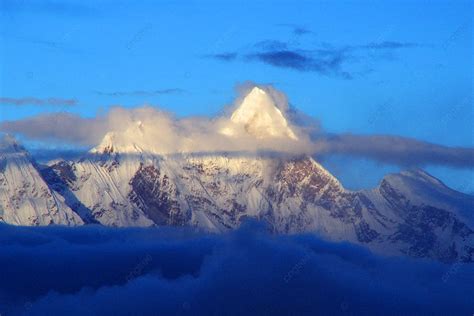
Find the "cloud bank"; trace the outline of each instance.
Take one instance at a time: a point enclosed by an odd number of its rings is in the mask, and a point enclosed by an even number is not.
[[[369,158],[381,162],[403,166],[443,165],[461,168],[474,168],[474,148],[448,147],[405,137],[382,135],[354,135],[350,134],[332,135],[325,133],[321,128],[318,121],[305,115],[289,105],[286,95],[270,86],[261,86],[270,96],[270,100],[290,122],[290,127],[298,137],[297,140],[268,137],[260,139],[248,133],[245,126],[239,129],[229,119],[234,109],[238,107],[254,84],[248,83],[238,87],[238,96],[234,104],[218,117],[198,117],[176,118],[170,113],[148,106],[131,109],[113,106],[108,113],[92,118],[85,118],[69,113],[45,114],[15,121],[5,121],[0,123],[0,131],[19,134],[34,140],[45,141],[58,141],[64,143],[92,146],[97,146],[108,132],[113,132],[114,144],[126,146],[133,143],[142,148],[153,148],[153,153],[170,154],[185,152],[210,153],[221,152],[249,152],[253,153],[267,151],[297,155],[306,154],[319,157],[337,154]],[[238,132],[232,137],[223,134],[222,130],[231,127]]]
[[[384,135],[361,135],[343,134],[337,135],[325,136],[315,141],[317,149],[316,154],[323,155],[341,154],[373,159],[374,160],[406,167],[414,166],[437,165],[445,165],[462,168],[474,168],[474,148],[452,147],[444,146],[405,137]]]
[[[0,130],[10,133],[20,134],[32,140],[51,141],[58,141],[75,144],[88,145],[95,143],[102,137],[108,128],[107,121],[104,117],[88,118],[84,118],[71,113],[61,112],[59,113],[43,114],[15,121],[4,121],[0,123]]]
[[[237,231],[217,236],[180,228],[120,229],[90,226],[74,228],[53,227],[31,228],[0,225],[0,241],[2,245],[0,256],[0,313],[8,315],[33,315],[56,314],[81,315],[129,314],[202,315],[216,314],[239,315],[261,314],[282,315],[312,315],[316,312],[335,315],[358,314],[389,315],[412,314],[470,314],[474,309],[473,266],[468,264],[449,265],[428,261],[399,258],[378,257],[361,248],[345,243],[330,243],[311,235],[276,236],[268,234],[259,224],[247,223]]]

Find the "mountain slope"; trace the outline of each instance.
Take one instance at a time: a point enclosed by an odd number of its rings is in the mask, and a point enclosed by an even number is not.
[[[474,198],[448,188],[438,180],[421,170],[407,171],[398,174],[392,174],[385,177],[377,188],[365,193],[377,209],[388,210],[398,218],[387,240],[403,253],[418,257],[434,257],[448,261],[454,259],[469,261],[474,260],[474,231],[471,219],[474,202]]]
[[[155,127],[146,122],[134,121],[120,130],[107,133],[102,142],[87,155],[77,161],[57,161],[44,167],[40,175],[25,153],[19,161],[28,166],[26,174],[10,171],[19,164],[8,164],[10,169],[3,168],[2,176],[12,178],[8,183],[39,183],[46,193],[37,202],[45,205],[27,204],[21,208],[15,208],[5,202],[11,196],[19,196],[24,184],[4,186],[2,198],[10,214],[2,219],[8,223],[25,225],[57,223],[66,224],[98,223],[110,226],[190,225],[217,232],[221,232],[238,227],[245,218],[254,218],[265,221],[275,233],[316,233],[330,240],[351,242],[364,245],[378,252],[391,255],[405,255],[449,261],[474,261],[473,197],[451,190],[435,178],[420,170],[387,175],[374,190],[352,191],[346,190],[339,181],[310,156],[281,154],[273,152],[190,153],[185,151],[173,153],[164,153],[155,139],[148,134]],[[264,89],[253,88],[226,122],[221,120],[217,132],[233,140],[242,134],[260,140],[288,144],[299,142],[300,133],[294,129],[285,112]],[[32,213],[40,213],[41,220],[29,220]],[[51,201],[57,201],[55,209]]]
[[[210,156],[188,155],[150,158],[121,156],[117,153],[113,159],[101,164],[87,161],[73,163],[77,180],[69,185],[81,202],[92,210],[92,216],[100,223],[113,226],[148,225],[191,225],[218,232],[238,227],[245,218],[255,218],[267,222],[272,230],[279,233],[313,232],[332,240],[341,241],[345,240],[367,246],[376,251],[387,254],[405,254],[418,257],[429,257],[447,261],[459,260],[474,261],[474,232],[471,225],[460,214],[459,205],[449,201],[439,204],[436,199],[426,199],[421,202],[406,192],[416,192],[409,182],[403,184],[403,191],[395,179],[408,177],[407,173],[387,176],[376,189],[365,191],[348,191],[316,161],[306,156],[296,158],[229,155]],[[424,182],[425,190],[430,190],[431,183]],[[410,175],[410,180],[423,181]]]
[[[0,141],[0,220],[10,223],[20,225],[47,225],[51,224],[72,225],[77,225],[84,223],[77,214],[71,210],[62,196],[52,191],[42,177],[31,158],[24,148],[19,145],[12,137],[6,135]]]

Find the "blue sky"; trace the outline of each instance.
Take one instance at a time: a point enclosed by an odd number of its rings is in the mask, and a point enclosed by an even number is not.
[[[287,94],[291,103],[300,110],[320,120],[326,131],[338,133],[377,134],[399,135],[450,146],[473,147],[472,20],[474,6],[468,1],[309,1],[296,4],[292,1],[184,1],[180,2],[170,1],[20,1],[0,0],[0,97],[8,99],[0,103],[0,121],[15,120],[38,114],[65,111],[91,117],[104,112],[112,105],[131,107],[152,104],[181,116],[194,115],[215,115],[235,98],[234,85],[247,81],[270,83]],[[465,191],[473,190],[471,184],[460,186],[458,179],[472,176],[472,171],[434,167],[429,170],[447,182]],[[341,174],[356,173],[370,169],[374,179],[395,168],[359,160],[354,167]],[[26,97],[51,101],[38,104],[31,100],[21,103]],[[327,165],[348,165],[338,158]]]

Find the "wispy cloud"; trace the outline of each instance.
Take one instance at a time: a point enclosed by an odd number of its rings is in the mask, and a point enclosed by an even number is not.
[[[288,49],[288,43],[276,40],[264,40],[258,42],[253,45],[254,47],[255,48],[265,50],[284,50]]]
[[[315,64],[313,59],[295,51],[285,50],[279,50],[275,51],[263,52],[245,55],[250,59],[256,59],[263,62],[277,67],[281,67],[290,68],[302,71],[309,71],[315,69],[314,64]]]
[[[39,37],[34,37],[26,35],[1,34],[3,36],[12,39],[12,40],[34,45],[34,49],[40,48],[44,48],[61,51],[67,53],[80,54],[84,52],[82,49],[75,47],[71,41],[72,34],[78,30],[77,26],[72,28],[66,29],[62,32],[60,36],[55,38]]]
[[[213,54],[210,55],[206,55],[207,58],[211,58],[223,61],[231,61],[235,60],[238,56],[238,54],[234,52],[225,52],[221,53]]]
[[[20,98],[0,97],[0,104],[14,105],[17,106],[27,105],[50,106],[73,106],[77,104],[77,99],[71,99],[53,98],[55,97],[48,98],[26,97]]]
[[[324,75],[334,75],[346,79],[351,79],[352,77],[349,73],[341,70],[343,64],[346,60],[346,56],[340,51],[322,52],[286,49],[286,44],[275,41],[263,41],[254,46],[260,48],[258,52],[254,52],[242,54],[232,52],[210,55],[206,56],[220,61],[229,62],[240,60],[246,62],[260,62],[274,67],[290,69],[302,72],[315,72]]]
[[[154,96],[158,95],[175,94],[181,94],[185,92],[185,90],[178,88],[167,88],[169,89],[153,90],[147,91],[147,90],[125,91],[116,91],[110,92],[98,91],[94,91],[95,94],[102,96],[111,96],[115,97],[126,96]]]
[[[245,57],[249,60],[256,60],[272,66],[283,68],[288,68],[305,72],[316,72],[325,75],[335,75],[343,77],[345,79],[351,79],[351,75],[349,73],[341,71],[341,67],[346,58],[344,55],[339,52],[334,52],[334,54],[328,54],[316,56],[313,53],[309,52],[293,50],[272,50],[262,52],[247,54]]]
[[[30,12],[41,13],[70,16],[88,16],[96,14],[97,10],[80,2],[64,1],[48,0],[50,1],[25,1],[5,0],[0,1],[0,8],[5,12],[14,13],[28,11]]]
[[[377,42],[365,44],[366,45],[353,46],[353,48],[358,49],[356,48],[363,49],[381,49],[390,50],[408,48],[413,48],[423,46],[417,43],[406,42],[388,41],[383,41],[381,42]]]
[[[344,79],[351,79],[358,73],[355,71],[349,71],[347,68],[350,62],[354,60],[372,59],[379,57],[384,57],[388,52],[391,57],[393,52],[403,49],[407,49],[419,47],[424,47],[420,44],[410,42],[388,41],[375,42],[358,45],[348,45],[336,47],[325,44],[317,46],[313,48],[295,48],[288,42],[284,42],[277,40],[263,40],[253,44],[251,49],[240,52],[228,52],[206,55],[206,57],[226,62],[238,61],[249,62],[260,62],[274,67],[294,70],[304,72],[314,72],[321,75],[338,77]],[[298,31],[303,32],[303,29]]]
[[[290,28],[295,35],[303,35],[312,33],[313,32],[309,29],[303,26],[295,24],[278,24],[278,26]]]

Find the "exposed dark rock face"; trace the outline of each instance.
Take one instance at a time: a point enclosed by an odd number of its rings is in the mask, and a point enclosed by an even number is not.
[[[134,177],[129,181],[132,189],[129,195],[129,199],[147,215],[158,225],[184,225],[186,221],[186,217],[176,198],[179,193],[174,185],[170,181],[167,175],[162,175],[158,169],[153,166],[145,166],[142,164]]]
[[[85,223],[99,223],[92,214],[91,210],[84,205],[74,194],[71,190],[74,188],[74,183],[78,180],[75,173],[75,167],[73,163],[69,164],[66,162],[60,162],[50,166],[44,166],[39,169],[42,177],[51,189],[58,193],[64,198],[65,202],[71,209],[73,211],[78,214]]]
[[[443,261],[451,262],[456,260],[463,261],[474,261],[472,255],[474,248],[474,244],[468,245],[474,236],[474,231],[458,219],[456,215],[448,210],[429,205],[418,205],[414,204],[405,196],[390,184],[387,180],[383,180],[379,189],[383,197],[394,211],[400,216],[401,222],[397,225],[397,229],[388,239],[395,242],[400,241],[408,245],[407,247],[402,250],[405,254],[416,257],[435,257]],[[456,248],[456,243],[465,244]]]

